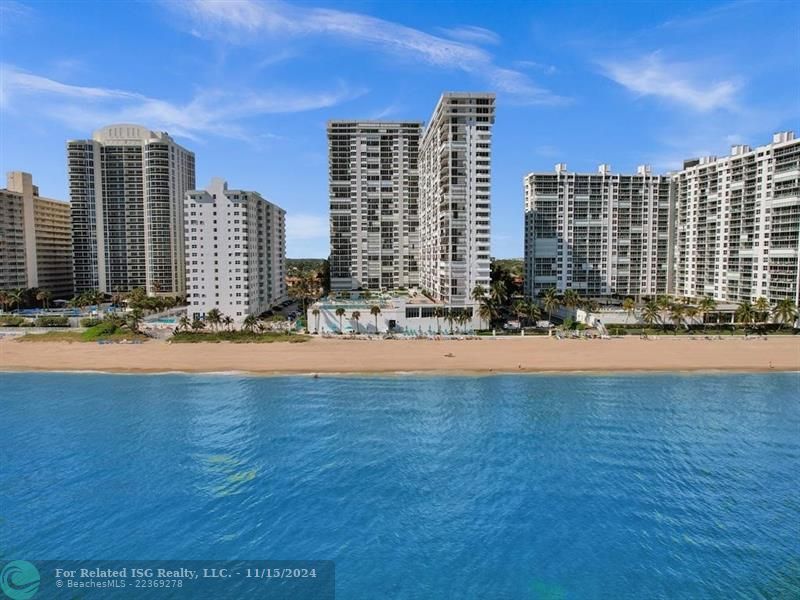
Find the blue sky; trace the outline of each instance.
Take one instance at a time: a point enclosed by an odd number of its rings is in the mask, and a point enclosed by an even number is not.
[[[441,91],[496,91],[498,98],[493,160],[493,255],[500,257],[522,256],[522,177],[530,171],[550,171],[556,162],[566,162],[570,170],[592,171],[604,161],[621,173],[647,162],[659,173],[678,167],[685,157],[727,153],[732,143],[764,144],[777,130],[800,130],[800,2],[508,2],[262,2],[257,0],[173,2],[0,2],[0,170],[30,170],[44,195],[67,199],[65,140],[90,137],[92,130],[114,122],[131,122],[166,131],[197,154],[197,186],[204,187],[212,176],[224,176],[232,187],[256,190],[288,210],[288,256],[328,256],[326,120],[342,118],[428,119]]]

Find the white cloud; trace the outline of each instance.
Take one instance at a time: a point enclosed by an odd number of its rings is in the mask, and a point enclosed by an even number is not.
[[[516,96],[515,101],[533,104],[557,104],[564,99],[534,84],[526,74],[496,65],[493,56],[482,48],[472,43],[444,38],[393,22],[358,13],[329,9],[289,5],[280,1],[266,2],[255,0],[193,0],[184,2],[169,2],[165,5],[172,10],[190,17],[194,34],[209,37],[222,37],[230,42],[245,43],[254,41],[265,35],[273,39],[281,36],[302,37],[321,35],[340,38],[374,47],[383,52],[437,67],[462,70],[485,80],[497,90]],[[464,34],[483,38],[484,42],[493,32],[476,27],[454,29],[464,39]]]
[[[119,89],[72,85],[22,71],[10,65],[0,65],[0,107],[4,110],[33,112],[61,121],[73,129],[87,131],[113,122],[136,122],[154,128],[167,130],[176,135],[193,139],[204,133],[236,138],[250,138],[239,122],[260,115],[310,111],[335,105],[363,94],[364,89],[352,89],[341,83],[334,90],[312,93],[273,89],[269,92],[239,91],[234,95],[224,91],[206,91],[196,95],[186,103],[175,103]]]
[[[329,233],[329,223],[327,218],[316,215],[308,214],[297,214],[289,212],[286,216],[286,234],[288,240],[303,240],[328,239]]]
[[[397,114],[405,108],[403,106],[397,103],[393,103],[386,106],[371,113],[367,118],[371,120],[380,120]]]
[[[682,104],[699,111],[709,111],[723,108],[730,109],[735,106],[735,97],[741,86],[738,81],[729,79],[710,81],[697,72],[697,66],[678,62],[668,62],[662,59],[659,53],[654,53],[632,61],[608,61],[601,63],[604,75],[638,95],[660,97],[676,103]]]
[[[469,25],[452,28],[440,28],[439,30],[446,36],[452,39],[460,40],[465,42],[489,44],[499,44],[501,40],[500,36],[495,32],[485,28]]]
[[[530,69],[542,72],[548,75],[555,74],[558,70],[554,65],[550,65],[541,63],[535,61],[527,60],[519,60],[514,62],[514,65],[520,68]]]
[[[0,22],[2,22],[2,27],[0,27],[0,32],[10,29],[10,25],[16,25],[25,20],[29,19],[33,16],[34,12],[29,6],[15,0],[3,0],[0,3]]]

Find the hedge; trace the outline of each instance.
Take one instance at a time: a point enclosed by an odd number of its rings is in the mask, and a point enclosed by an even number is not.
[[[23,317],[12,315],[8,315],[0,317],[0,326],[9,327],[18,327],[22,326],[25,321]]]
[[[69,327],[69,319],[65,316],[38,316],[35,322],[37,327]]]

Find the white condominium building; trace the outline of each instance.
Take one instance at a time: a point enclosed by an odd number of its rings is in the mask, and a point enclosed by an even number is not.
[[[285,278],[285,211],[253,191],[229,190],[225,180],[214,178],[206,190],[188,191],[185,197],[185,231],[188,317],[202,318],[212,309],[216,309],[240,323],[249,314],[258,315],[287,298]]]
[[[168,134],[136,125],[119,124],[98,129],[90,140],[75,140],[67,142],[70,193],[72,209],[75,291],[97,289],[107,293],[130,290],[137,287],[145,288],[148,294],[183,294],[185,290],[185,260],[183,242],[183,199],[186,192],[195,188],[195,158],[193,153],[174,142]]]
[[[420,151],[420,285],[437,301],[452,306],[472,306],[471,292],[477,284],[488,289],[490,282],[490,207],[491,167],[490,163],[492,128],[495,118],[495,95],[491,93],[446,93],[441,96],[423,136]]]
[[[730,156],[721,158],[709,157],[685,161],[683,170],[673,175],[676,214],[674,291],[677,295],[690,297],[711,296],[718,300],[737,302],[764,297],[773,302],[785,298],[800,301],[798,258],[800,243],[800,142],[791,131],[774,134],[771,144],[752,149],[742,145],[733,146]]]
[[[528,297],[536,297],[549,288],[555,288],[560,294],[571,288],[583,296],[592,297],[615,294],[635,297],[667,293],[668,288],[670,257],[670,181],[668,176],[652,175],[649,166],[639,166],[635,175],[614,174],[608,165],[600,165],[596,174],[568,173],[565,164],[558,164],[554,173],[531,173],[524,178],[525,200],[525,290]]]
[[[73,293],[71,222],[70,203],[39,196],[38,187],[32,184],[32,175],[22,172],[9,172],[7,178],[7,189],[0,189],[0,289],[12,289],[39,288],[51,292],[54,298],[70,299]]]
[[[368,289],[373,290],[416,287],[419,283],[418,154],[422,123],[415,122],[343,121],[330,121],[328,125],[330,224],[331,245],[330,268],[332,290]]]

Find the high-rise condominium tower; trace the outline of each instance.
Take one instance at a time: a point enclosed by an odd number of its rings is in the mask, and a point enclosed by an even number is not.
[[[332,121],[328,123],[330,224],[331,245],[330,268],[332,289],[337,290],[406,288],[419,285],[418,153],[422,124],[417,122]]]
[[[420,151],[420,284],[435,300],[454,306],[472,305],[471,294],[477,284],[488,289],[490,282],[490,162],[492,127],[495,117],[495,95],[491,93],[446,93],[441,96],[423,136]]]
[[[585,297],[619,294],[633,297],[666,293],[669,281],[670,183],[668,176],[652,175],[648,166],[640,166],[635,175],[614,174],[608,165],[601,165],[596,174],[580,174],[568,172],[565,164],[558,164],[554,173],[531,173],[525,177],[525,277],[526,295],[534,298],[549,288],[555,288],[560,294],[571,288]]]
[[[0,190],[0,289],[27,288],[38,288],[49,291],[54,298],[69,299],[73,294],[71,224],[70,203],[39,196],[38,187],[32,184],[32,175],[22,172],[9,172],[7,188]]]
[[[252,191],[230,190],[223,179],[213,179],[207,190],[189,191],[185,198],[185,230],[188,316],[202,317],[213,308],[241,323],[249,314],[258,315],[287,298],[285,279],[285,211]]]
[[[183,200],[185,193],[195,187],[195,158],[193,153],[174,142],[168,134],[136,125],[119,124],[105,127],[95,132],[91,140],[75,140],[67,142],[70,193],[72,206],[75,287],[77,291],[96,289],[108,293],[142,287],[150,294],[182,294],[185,290],[185,264],[183,230]]]
[[[738,302],[764,297],[773,302],[786,298],[800,302],[800,270],[797,265],[800,246],[800,142],[791,131],[775,134],[771,144],[752,149],[742,145],[733,146],[730,157],[709,157],[685,161],[683,170],[673,175],[673,190],[676,212],[674,293],[681,296],[711,296],[718,300]]]

